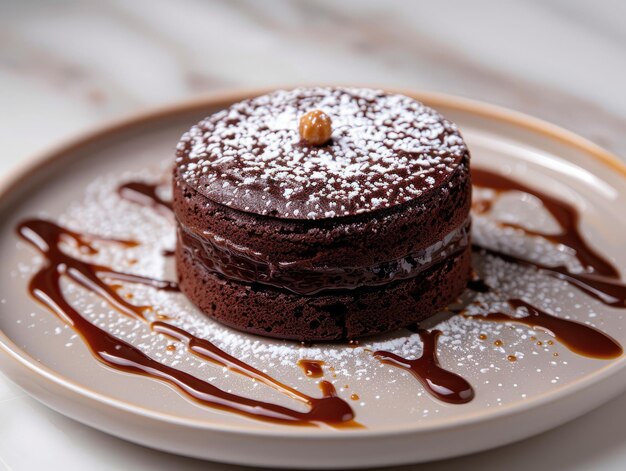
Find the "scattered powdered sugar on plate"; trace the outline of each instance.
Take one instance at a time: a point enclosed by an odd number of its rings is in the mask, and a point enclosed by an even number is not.
[[[468,309],[468,317],[442,313],[421,326],[441,330],[437,352],[442,366],[469,379],[486,407],[499,406],[505,403],[497,394],[498,389],[512,388],[519,392],[515,399],[524,399],[527,395],[520,377],[531,374],[547,390],[560,382],[576,378],[581,372],[567,367],[572,354],[544,331],[513,323],[484,322],[472,317],[490,310],[511,311],[505,300],[514,297],[522,298],[554,314],[602,328],[602,313],[608,309],[587,296],[571,303],[572,289],[564,282],[539,274],[533,269],[513,265],[492,257],[475,257],[475,268],[486,282],[497,289],[489,293],[465,293],[462,302]],[[330,380],[347,399],[351,392],[358,392],[361,400],[353,403],[357,411],[386,394],[397,394],[401,390],[424,405],[421,415],[426,418],[440,413],[437,404],[407,372],[381,363],[372,356],[373,351],[386,350],[408,358],[418,358],[423,350],[419,335],[403,330],[360,341],[356,347],[343,344],[320,344],[305,346],[292,342],[268,339],[238,332],[211,320],[197,310],[182,294],[162,291],[136,284],[124,283],[119,293],[134,304],[154,306],[148,317],[154,321],[159,314],[172,317],[168,322],[210,341],[228,353],[279,379],[286,375],[292,377],[299,359],[316,359],[325,361],[325,379]],[[161,279],[175,279],[173,260],[162,255],[162,251],[172,249],[175,242],[173,221],[154,211],[121,199],[116,190],[120,184],[130,180],[163,181],[162,173],[146,172],[102,176],[87,187],[83,201],[73,203],[59,219],[60,224],[77,231],[140,242],[136,247],[126,248],[114,243],[95,242],[100,252],[92,256],[84,255],[70,243],[64,244],[64,249],[76,256],[107,265],[116,270]],[[132,344],[160,362],[182,369],[225,388],[232,387],[235,374],[199,359],[188,353],[182,344],[152,332],[146,323],[123,316],[100,298],[67,280],[63,285],[73,305],[86,317],[103,329]],[[526,258],[540,259],[545,263],[567,262],[574,267],[573,257],[536,238],[523,237],[513,229],[496,228],[488,216],[477,216],[473,223],[474,236],[483,243],[525,253]],[[43,259],[36,255],[30,265],[19,268],[18,275],[28,279]],[[300,373],[295,387],[311,390],[314,381]],[[53,328],[53,335],[68,335],[68,348],[74,348],[71,330]],[[236,385],[251,392],[262,386],[247,380]],[[406,393],[409,383],[412,393]]]

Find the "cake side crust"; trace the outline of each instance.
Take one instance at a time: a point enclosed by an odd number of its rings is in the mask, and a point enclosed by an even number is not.
[[[412,279],[391,284],[385,287],[374,289],[365,289],[315,296],[302,296],[257,285],[247,285],[227,280],[199,266],[188,251],[178,246],[176,253],[176,262],[180,277],[179,282],[181,290],[206,314],[219,322],[249,333],[278,338],[305,341],[349,340],[390,331],[423,321],[454,301],[465,288],[471,269],[471,247]]]

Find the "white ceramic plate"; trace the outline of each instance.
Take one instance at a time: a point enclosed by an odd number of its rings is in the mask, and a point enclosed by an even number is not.
[[[357,349],[344,345],[302,345],[240,334],[202,317],[181,294],[164,293],[127,284],[122,292],[134,294],[132,303],[148,302],[237,357],[310,395],[320,395],[316,379],[308,378],[296,364],[302,358],[325,361],[324,379],[333,383],[341,396],[351,405],[364,429],[342,429],[277,425],[203,407],[161,381],[117,372],[97,362],[74,331],[28,296],[27,284],[44,259],[15,235],[15,224],[27,217],[45,217],[81,231],[139,240],[143,245],[125,251],[103,244],[99,257],[120,269],[163,279],[176,277],[170,262],[159,254],[174,244],[172,222],[153,211],[119,199],[114,190],[120,182],[139,179],[155,181],[165,176],[177,141],[184,130],[204,116],[257,91],[216,96],[137,117],[96,132],[42,157],[27,169],[5,182],[0,205],[0,252],[4,268],[0,275],[0,366],[11,379],[44,404],[76,420],[125,439],[162,450],[213,460],[260,466],[317,468],[377,466],[425,461],[479,451],[525,438],[580,416],[626,389],[626,359],[600,360],[576,355],[544,331],[515,324],[481,322],[460,317],[442,318],[438,354],[441,365],[464,376],[473,386],[477,397],[467,404],[453,405],[434,400],[408,373],[375,360],[369,350],[385,349],[408,357],[421,355],[420,337],[405,330],[361,342]],[[417,93],[417,97],[458,124],[472,152],[474,166],[487,167],[570,202],[580,209],[582,230],[586,239],[626,274],[626,253],[623,248],[626,232],[626,170],[613,156],[583,139],[535,119],[479,103],[438,95]],[[169,341],[142,324],[125,318],[94,296],[66,282],[67,295],[82,314],[156,358],[240,394],[298,408],[291,399],[245,377],[190,356],[183,349],[165,350]],[[536,284],[536,274],[489,259],[478,267],[503,290],[530,300],[558,316],[589,323],[626,345],[623,310],[607,307],[563,282],[544,277]],[[495,237],[514,243],[523,235],[494,226],[489,218],[507,219],[551,231],[557,227],[535,199],[513,194],[501,199],[492,215],[476,218],[474,225],[480,237]],[[571,256],[547,245],[557,259]]]

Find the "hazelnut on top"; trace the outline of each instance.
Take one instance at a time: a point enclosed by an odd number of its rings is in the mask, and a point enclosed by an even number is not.
[[[316,146],[320,146],[326,143],[330,140],[332,133],[331,118],[321,110],[316,109],[308,112],[301,117],[299,123],[299,133],[302,140],[311,145]]]

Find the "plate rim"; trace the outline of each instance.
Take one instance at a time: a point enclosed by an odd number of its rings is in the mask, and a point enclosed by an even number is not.
[[[237,101],[282,88],[295,88],[291,85],[286,87],[240,88],[213,92],[186,100],[151,108],[109,121],[62,141],[58,144],[27,159],[0,178],[0,203],[16,188],[22,184],[21,180],[42,171],[69,153],[125,129],[212,107],[227,106]],[[285,427],[261,429],[249,427],[245,424],[224,424],[213,420],[185,418],[147,408],[108,396],[76,382],[40,363],[16,344],[0,328],[0,352],[21,367],[38,376],[98,404],[151,419],[183,427],[243,435],[257,435],[293,438],[326,439],[328,434],[306,427]],[[369,86],[413,97],[434,108],[446,107],[504,122],[544,135],[580,150],[618,172],[626,179],[626,164],[612,153],[580,135],[544,120],[501,106],[454,95],[435,92]],[[414,424],[360,430],[343,430],[339,433],[333,433],[333,439],[350,439],[356,436],[372,438],[410,433],[418,434],[474,425],[482,422],[496,420],[504,415],[516,414],[543,406],[596,385],[619,370],[626,368],[625,355],[618,360],[612,362],[584,377],[536,396],[528,400],[498,408],[488,415],[478,411],[467,415],[461,419],[451,417],[443,419],[424,427]]]

